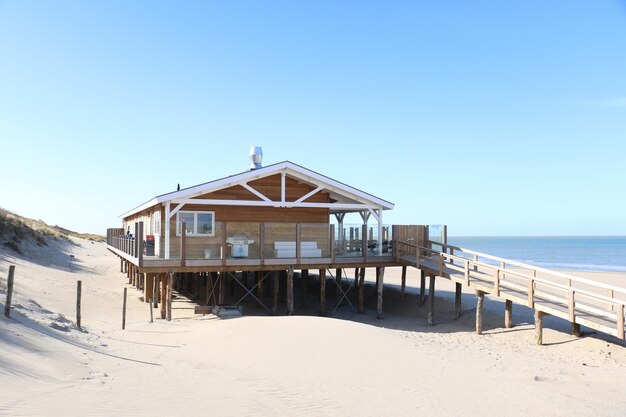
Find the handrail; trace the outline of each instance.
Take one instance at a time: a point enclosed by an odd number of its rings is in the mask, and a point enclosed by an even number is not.
[[[487,254],[469,249],[443,243],[429,241],[445,247],[454,249],[468,254],[480,256],[489,259],[528,269],[571,280],[586,284],[595,286],[606,289],[615,291],[626,294],[626,288],[616,286],[592,280],[569,274],[531,265],[516,261]]]

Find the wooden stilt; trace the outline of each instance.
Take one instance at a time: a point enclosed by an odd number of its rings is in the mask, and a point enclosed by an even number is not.
[[[273,297],[272,312],[275,316],[277,314],[279,298],[279,271],[274,271],[272,272],[273,278]]]
[[[326,269],[320,269],[319,272],[320,295],[320,315],[325,317],[326,313]]]
[[[153,301],[153,308],[158,308],[160,294],[159,287],[159,278],[158,280],[159,275],[155,273],[152,276],[153,296],[152,295]]]
[[[281,270],[279,276],[280,282],[284,282],[284,286],[285,290],[279,293],[279,299],[280,303],[286,303],[287,289],[286,281],[287,277],[287,273],[285,270]]]
[[[145,274],[144,296],[144,300],[145,302],[149,302],[153,295],[153,274],[149,273]]]
[[[166,275],[165,273],[161,273],[160,281],[161,283],[161,319],[166,319],[166,315],[167,295],[167,284]]]
[[[426,286],[425,281],[425,272],[422,270],[420,270],[420,290],[419,301],[420,307],[424,305],[426,299],[426,295],[425,286]]]
[[[402,266],[401,285],[401,298],[404,298],[405,294],[406,282],[406,276],[407,268],[406,266]]]
[[[290,266],[287,272],[287,286],[286,284],[287,290],[287,309],[288,315],[294,315],[294,304],[293,281],[293,268],[294,267]]]
[[[462,312],[462,284],[456,282],[455,287],[455,313],[456,319],[460,319]]]
[[[301,300],[300,307],[302,308],[306,308],[306,298],[307,286],[308,274],[308,270],[301,270]]]
[[[231,275],[229,273],[228,276],[229,290],[229,294],[232,298],[234,296],[235,286],[235,281]],[[232,272],[232,274],[237,274],[237,272]]]
[[[258,282],[257,289],[257,298],[262,301],[263,295],[263,272],[261,271],[257,271],[256,274],[257,284]],[[257,300],[257,304],[256,307],[258,310],[261,306],[259,302]]]
[[[482,334],[483,315],[484,299],[484,292],[480,291],[477,291],[477,295],[476,320],[476,333],[480,335]]]
[[[506,300],[505,303],[505,328],[511,328],[513,327],[512,322],[512,314],[513,302],[510,300]]]
[[[124,259],[122,258],[120,258],[120,272],[123,273],[124,271]]]
[[[224,271],[220,271],[218,277],[218,288],[219,292],[218,293],[218,305],[224,305],[225,301],[226,287],[226,277],[227,273]]]
[[[365,268],[361,268],[360,267],[359,272],[358,297],[358,313],[363,315],[364,311],[364,286],[365,272],[366,272]]]
[[[435,290],[435,276],[431,274],[429,284],[428,302],[429,306],[428,317],[428,326],[433,326],[434,324],[434,312]]]
[[[537,345],[541,346],[543,343],[543,316],[545,315],[542,311],[535,310],[534,316],[535,322],[535,340]]]
[[[337,300],[340,300],[342,295],[341,291],[342,281],[342,270],[341,268],[337,268],[335,272],[336,290],[336,294]]]
[[[212,301],[211,294],[214,290],[213,283],[213,277],[212,273],[208,272],[210,273],[206,273],[206,281],[207,285],[206,286],[205,305],[210,305],[213,300]]]
[[[377,284],[377,319],[382,319],[383,309],[383,298],[384,278],[384,274],[385,268],[380,266],[377,270],[377,277],[378,275]]]
[[[581,337],[581,328],[579,323],[572,323],[572,335],[576,337]]]
[[[170,272],[171,273],[168,273],[167,296],[167,316],[166,314],[167,321],[171,321],[172,317],[172,304],[174,279],[174,274]]]

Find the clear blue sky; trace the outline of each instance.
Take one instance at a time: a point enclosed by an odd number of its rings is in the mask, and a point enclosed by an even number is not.
[[[396,210],[385,213],[385,223],[448,224],[451,235],[557,235],[626,234],[626,1],[406,1],[379,2],[319,1],[223,1],[219,2],[125,1],[0,1],[0,207],[80,231],[101,233],[119,224],[116,216],[156,195],[246,170],[250,145],[263,145],[265,165],[287,159],[396,203]]]

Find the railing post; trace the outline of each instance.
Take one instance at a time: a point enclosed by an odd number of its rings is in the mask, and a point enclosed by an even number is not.
[[[264,266],[265,254],[264,256],[265,236],[265,223],[260,223],[259,230],[259,241],[260,239],[259,246],[260,244],[259,250],[260,264]]]
[[[569,292],[568,306],[569,318],[570,322],[573,323],[575,322],[575,291],[572,289],[570,289]]]
[[[297,222],[296,227],[296,251],[295,256],[296,254],[296,259],[298,266],[301,262],[301,224]]]
[[[367,260],[367,248],[368,250],[367,243],[367,226],[365,223],[362,227],[362,254],[365,263]]]
[[[136,224],[135,222],[135,228],[133,250],[133,257],[138,257],[138,253],[139,249],[138,246],[139,238],[138,240],[139,234],[139,227],[140,225],[138,221]]]
[[[335,264],[335,225],[331,223],[330,228],[330,249],[331,263]]]
[[[528,283],[528,307],[533,308],[534,308],[535,304],[534,297],[534,279],[530,279]]]
[[[180,262],[181,266],[185,266],[186,262],[186,221],[182,219],[181,224],[181,230],[180,251]]]
[[[500,275],[501,271],[502,270],[498,269],[496,270],[496,274],[494,282],[494,289],[495,295],[499,297],[500,295]]]
[[[137,240],[137,245],[138,251],[137,255],[138,259],[138,266],[143,266],[144,244],[144,223],[142,220],[139,224]]]
[[[221,243],[222,261],[222,265],[226,265],[227,253],[227,238],[226,234],[227,230],[226,226],[226,222],[222,222],[221,229]]]
[[[617,337],[623,340],[625,339],[624,318],[624,304],[620,304],[618,305],[617,306]]]
[[[468,286],[470,285],[469,276],[469,266],[470,262],[471,261],[467,260],[465,262],[465,277],[466,285]]]

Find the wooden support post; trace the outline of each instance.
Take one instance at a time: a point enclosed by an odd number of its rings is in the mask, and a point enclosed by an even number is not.
[[[476,319],[476,333],[480,335],[482,334],[483,320],[484,301],[484,297],[485,293],[481,291],[477,291],[477,296]]]
[[[505,322],[504,324],[505,328],[511,328],[513,327],[512,322],[512,314],[513,302],[510,300],[506,300],[505,303]]]
[[[213,282],[213,275],[211,272],[207,272],[206,275],[206,286],[205,301],[205,305],[210,305],[212,292],[214,291]]]
[[[82,281],[78,279],[77,284],[77,290],[76,311],[76,322],[77,328],[81,329],[81,301],[82,285]]]
[[[377,319],[382,319],[383,311],[383,295],[384,281],[384,277],[385,267],[377,267],[377,274],[378,277],[377,282]]]
[[[288,315],[294,315],[294,303],[293,280],[293,266],[289,266],[287,273],[287,309]]]
[[[226,274],[228,274],[224,271],[220,271],[218,277],[218,305],[224,305],[225,301],[226,281]]]
[[[537,345],[541,346],[543,343],[543,320],[544,312],[539,311],[535,310],[534,316],[535,322],[535,340]]]
[[[326,269],[320,269],[319,272],[320,295],[320,315],[325,317],[326,313]]]
[[[307,286],[308,274],[308,270],[301,270],[301,300],[300,307],[302,308],[306,308],[306,298]]]
[[[576,337],[581,337],[581,328],[579,323],[572,323],[571,326],[572,331],[572,335]]]
[[[359,275],[358,296],[358,313],[363,315],[364,311],[364,286],[365,272],[366,272],[365,268],[360,268],[359,271]]]
[[[256,272],[257,284],[258,282],[257,289],[257,298],[262,301],[263,295],[263,273],[262,271],[258,271]],[[258,310],[261,306],[259,302],[257,301],[256,307]]]
[[[456,319],[460,319],[462,312],[462,284],[458,283],[455,283],[455,315]]]
[[[342,270],[341,268],[337,268],[335,272],[336,290],[336,294],[337,300],[341,300],[342,290],[341,292],[342,284]]]
[[[434,324],[434,312],[435,290],[435,275],[430,275],[429,289],[428,300],[429,305],[428,318],[428,326],[433,326]]]
[[[420,307],[424,305],[426,297],[425,286],[425,272],[422,270],[420,270],[420,286],[419,303]]]
[[[404,298],[405,294],[406,282],[406,278],[407,268],[406,266],[402,266],[401,285],[401,298]]]
[[[158,274],[152,274],[152,276],[151,281],[152,279],[153,292],[152,296],[153,302],[153,306],[154,308],[158,308],[159,300],[160,295],[159,290]]]
[[[166,319],[167,305],[167,280],[166,275],[165,273],[161,273],[161,279],[160,277],[161,285],[161,319]]]
[[[149,299],[148,303],[150,316],[150,323],[153,323],[153,312],[152,299]]]
[[[167,294],[167,321],[171,321],[172,317],[172,302],[174,279],[174,274],[171,272],[168,273]]]
[[[124,259],[120,257],[120,272],[123,273],[124,271]]]
[[[12,298],[14,283],[14,276],[15,266],[10,264],[7,281],[7,288],[5,305],[4,314],[6,317],[10,318],[10,314]]]
[[[235,270],[234,272],[228,273],[229,290],[229,294],[231,297],[234,296],[235,286],[235,281],[232,276],[231,274],[234,274],[236,277],[237,272]]]
[[[616,312],[617,318],[616,316],[617,326],[617,337],[623,340],[625,339],[624,317],[624,304],[618,304],[616,307]]]
[[[286,281],[287,277],[287,273],[285,270],[281,270],[279,276],[281,283],[285,282],[285,289],[284,291],[279,293],[279,302],[281,303],[285,303],[287,302],[286,298],[287,288]]]
[[[153,292],[153,274],[149,273],[145,273],[144,294],[144,301],[149,303],[152,298]]]
[[[126,317],[127,294],[127,287],[124,287],[123,296],[123,301],[122,320],[122,330],[124,330],[125,329]]]
[[[279,294],[279,278],[280,274],[279,271],[274,271],[272,272],[273,276],[273,297],[272,312],[275,316],[276,315],[278,310]]]

